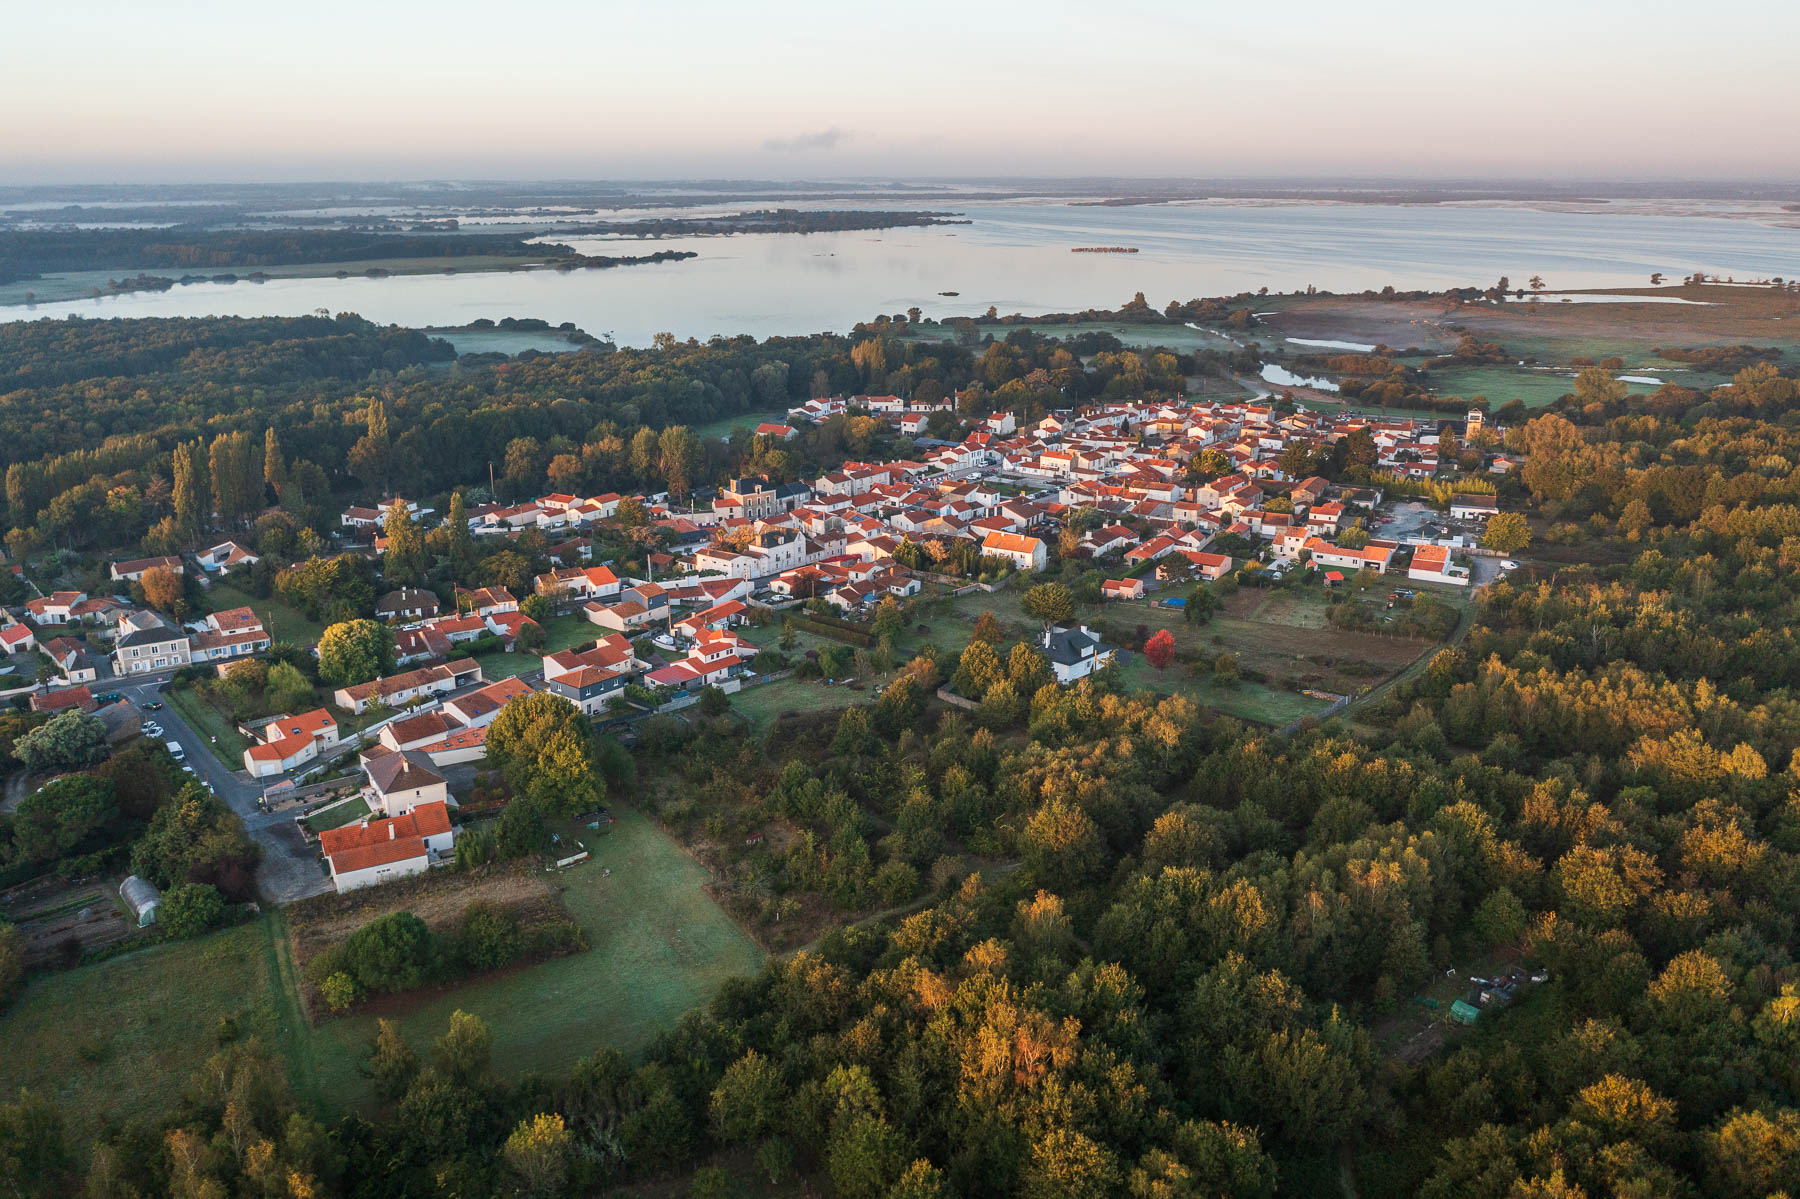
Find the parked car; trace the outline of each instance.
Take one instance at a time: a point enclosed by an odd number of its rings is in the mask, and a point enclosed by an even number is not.
[[[174,740],[169,740],[165,742],[165,747],[172,758],[178,762],[182,761],[185,757],[185,750],[179,742]]]
[[[145,736],[155,738],[161,738],[164,731],[161,726],[153,722],[146,722],[143,726],[142,730]]]
[[[104,705],[117,702],[122,698],[119,692],[106,692],[95,697],[95,701],[97,705]]]
[[[1502,571],[1511,571],[1517,569],[1519,565],[1516,561],[1504,560],[1499,564]]]

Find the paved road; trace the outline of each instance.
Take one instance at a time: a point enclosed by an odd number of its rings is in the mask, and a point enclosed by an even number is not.
[[[186,752],[184,764],[193,767],[198,777],[210,783],[217,795],[242,818],[249,834],[265,851],[257,872],[258,888],[267,902],[283,904],[331,889],[330,883],[319,864],[316,849],[307,845],[292,819],[293,813],[266,813],[257,806],[265,784],[251,779],[220,760],[206,736],[190,726],[172,704],[145,714],[164,728],[164,740],[178,740]],[[96,685],[97,689],[109,687],[138,706],[163,700],[156,687],[168,678],[167,674],[143,679],[116,679]]]

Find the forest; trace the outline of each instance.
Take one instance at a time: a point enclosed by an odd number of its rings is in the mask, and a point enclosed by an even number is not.
[[[673,217],[558,225],[552,228],[494,233],[461,231],[455,222],[417,222],[410,230],[391,224],[382,227],[249,229],[212,227],[195,223],[153,228],[0,229],[0,284],[32,280],[54,272],[92,270],[159,270],[194,271],[401,259],[509,257],[525,260],[572,260],[583,265],[620,265],[651,260],[580,255],[568,245],[534,240],[562,236],[668,237],[744,233],[805,233],[969,223],[948,213],[895,211],[766,209],[714,217]]]
[[[85,270],[193,270],[362,261],[375,259],[503,256],[538,259],[574,253],[567,247],[528,244],[532,233],[458,234],[451,236],[417,236],[342,230],[223,230],[180,226],[169,228],[109,228],[57,230],[0,230],[0,283],[30,280],[49,272]]]

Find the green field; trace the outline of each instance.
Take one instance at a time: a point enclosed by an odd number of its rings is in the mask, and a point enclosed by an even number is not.
[[[308,645],[315,644],[323,632],[323,624],[308,619],[301,613],[277,598],[258,599],[229,583],[215,582],[207,591],[208,600],[214,612],[248,605],[262,619],[272,640],[293,642]]]
[[[869,703],[874,697],[873,684],[859,691],[843,686],[825,686],[821,680],[805,681],[790,678],[746,690],[732,696],[732,706],[760,732],[766,731],[785,712],[807,713],[834,716],[845,708],[861,703]]]
[[[759,970],[764,954],[704,893],[708,873],[634,809],[616,809],[612,833],[596,839],[593,859],[558,876],[565,905],[590,936],[591,950],[424,997],[396,1017],[412,1045],[425,1052],[458,1008],[482,1017],[492,1029],[495,1061],[508,1076],[527,1071],[561,1072],[592,1051],[608,1045],[635,1051],[686,1012],[708,1001],[725,979]],[[299,1093],[319,1096],[329,1115],[370,1102],[370,1083],[357,1072],[375,1028],[374,1015],[330,1021],[304,1036],[290,1055]]]
[[[727,417],[692,427],[690,431],[701,440],[728,438],[736,428],[741,427],[753,430],[762,423],[785,423],[787,418],[787,407]]]
[[[515,355],[527,350],[535,350],[547,353],[567,353],[581,348],[564,333],[554,330],[531,330],[488,328],[446,328],[426,327],[422,331],[433,337],[449,342],[459,354],[496,353]]]
[[[164,694],[167,701],[197,732],[210,736],[215,743],[212,750],[231,769],[239,768],[250,743],[227,717],[187,686],[171,685]]]
[[[0,1020],[0,1094],[13,1095],[23,1086],[48,1097],[62,1110],[78,1160],[85,1160],[83,1148],[111,1122],[158,1115],[176,1102],[187,1080],[216,1049],[219,1020],[233,1017],[244,1032],[276,1038],[280,1023],[271,990],[266,951],[269,933],[263,920],[195,940],[162,945],[78,969],[39,975]]]
[[[552,617],[544,624],[546,638],[542,652],[510,652],[495,650],[475,655],[475,660],[481,665],[485,679],[492,681],[524,675],[540,668],[542,656],[589,644],[609,631],[591,623],[578,614]]]
[[[0,1095],[26,1087],[49,1096],[63,1111],[78,1151],[111,1123],[159,1114],[176,1102],[187,1079],[216,1050],[219,1021],[227,1016],[282,1051],[296,1095],[328,1120],[372,1101],[369,1081],[358,1072],[375,1025],[373,1014],[307,1027],[299,1018],[292,965],[279,912],[261,920],[200,939],[161,945],[109,961],[35,978],[0,1020]],[[594,838],[594,860],[558,876],[565,904],[590,937],[590,951],[418,998],[393,1015],[422,1054],[460,1008],[489,1022],[499,1069],[511,1077],[525,1071],[562,1072],[587,1053],[608,1045],[635,1051],[690,1010],[709,1001],[724,980],[760,969],[763,953],[705,894],[706,871],[634,809],[616,809],[612,834]]]

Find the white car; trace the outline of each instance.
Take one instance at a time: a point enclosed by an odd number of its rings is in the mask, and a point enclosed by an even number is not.
[[[1516,561],[1504,560],[1500,564],[1500,569],[1504,571],[1511,571],[1517,569],[1519,565]]]

